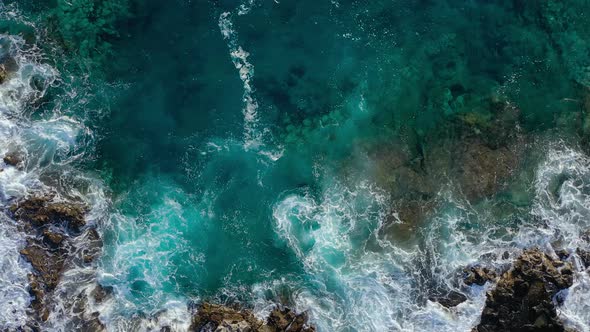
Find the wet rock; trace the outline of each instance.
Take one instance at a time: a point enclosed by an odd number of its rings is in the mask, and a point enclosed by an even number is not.
[[[576,253],[580,258],[582,262],[586,268],[590,267],[590,252],[587,251],[579,248],[576,251]]]
[[[512,268],[501,276],[495,289],[488,293],[485,307],[482,313],[480,324],[473,330],[479,332],[514,331],[564,331],[562,324],[559,320],[552,299],[560,290],[570,287],[573,282],[572,268],[570,263],[565,263],[550,257],[538,249],[531,249],[525,251],[515,262]]]
[[[12,73],[16,70],[18,66],[15,61],[14,58],[8,57],[7,57],[3,59],[0,59],[0,84],[2,84],[7,81],[10,77],[11,73]]]
[[[49,230],[45,230],[43,233],[44,240],[49,244],[55,247],[61,245],[64,240],[64,235],[56,232],[53,232]]]
[[[454,307],[466,301],[467,297],[463,294],[459,292],[455,291],[451,291],[448,293],[443,295],[439,295],[431,296],[429,299],[430,301],[437,302],[444,306],[445,307],[449,308]]]
[[[10,152],[3,157],[3,160],[5,164],[16,167],[20,165],[23,161],[23,158],[21,154],[17,152]],[[0,72],[0,84],[1,82],[1,70]]]
[[[93,290],[90,295],[91,295],[95,302],[100,303],[104,301],[106,299],[111,295],[113,291],[113,287],[104,287],[100,285],[96,285],[96,286]]]
[[[193,318],[189,331],[193,331],[197,332],[204,331],[258,331],[261,326],[264,324],[247,311],[239,311],[220,305],[218,305],[207,303],[202,304],[197,313]]]
[[[63,252],[53,252],[44,248],[42,244],[34,240],[29,239],[27,246],[20,251],[21,255],[30,263],[37,273],[37,280],[45,286],[46,290],[52,290],[57,286],[64,264]]]
[[[3,65],[0,65],[0,84],[4,83],[8,78],[8,73]]]
[[[53,305],[53,295],[66,268],[80,266],[80,262],[88,260],[92,262],[99,252],[102,246],[102,242],[97,232],[92,228],[81,229],[85,224],[85,209],[81,204],[54,200],[54,196],[44,195],[25,199],[12,205],[10,211],[17,222],[20,229],[28,235],[27,245],[20,252],[24,259],[30,263],[34,272],[29,276],[30,284],[29,290],[33,298],[31,305],[31,324],[35,326],[46,320]],[[75,298],[71,309],[79,313],[75,323],[86,331],[103,331],[104,329],[97,317],[85,312],[86,294],[81,298]],[[78,237],[76,241],[71,240]]]
[[[91,319],[85,321],[81,324],[82,330],[81,328],[82,331],[91,332],[102,332],[107,331],[106,327],[99,319],[99,314],[100,313],[97,312],[93,313]]]
[[[45,294],[46,296],[46,291],[43,283],[39,281],[39,277],[34,274],[29,274],[28,278],[29,280],[29,294],[32,296],[31,307],[35,312],[36,316],[38,316],[40,320],[45,321],[50,313],[44,304]]]
[[[307,326],[307,316],[304,314],[297,314],[289,309],[285,308],[277,308],[271,312],[267,322],[263,322],[256,318],[250,311],[233,309],[225,306],[208,303],[203,303],[193,318],[189,331],[206,331],[243,332],[247,331],[256,332],[312,332],[316,329]]]
[[[29,292],[33,298],[31,302],[31,306],[34,310],[34,314],[35,318],[42,321],[46,320],[49,314],[49,310],[47,304],[47,294],[51,292],[57,287],[64,268],[64,252],[53,250],[46,248],[42,242],[29,239],[26,246],[20,252],[24,259],[31,264],[36,273],[29,275]]]
[[[490,269],[486,267],[478,266],[472,266],[464,269],[463,273],[464,277],[463,280],[466,285],[476,285],[483,286],[486,282],[490,281],[494,281],[497,277],[496,271]]]
[[[271,313],[267,320],[266,325],[271,328],[271,331],[302,332],[311,332],[315,331],[315,328],[307,326],[308,318],[305,313],[298,314],[287,308],[275,308]]]
[[[15,204],[10,208],[12,212],[17,218],[31,223],[36,226],[41,226],[49,224],[64,224],[71,229],[78,232],[85,224],[85,209],[82,205],[68,202],[53,202],[51,197],[41,196],[43,197],[32,197]]]

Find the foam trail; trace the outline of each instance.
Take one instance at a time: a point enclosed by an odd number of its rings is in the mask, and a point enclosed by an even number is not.
[[[244,107],[243,111],[244,119],[244,148],[247,150],[260,148],[263,144],[261,135],[258,129],[258,110],[259,106],[257,101],[254,96],[254,89],[251,81],[254,75],[254,66],[248,60],[249,53],[242,48],[238,42],[238,35],[234,28],[231,18],[232,14],[229,12],[225,12],[220,15],[219,22],[219,27],[223,37],[227,41],[232,61],[235,67],[238,71],[243,84],[244,93],[243,95]],[[250,7],[245,7],[240,9],[239,15],[243,15],[249,12]]]

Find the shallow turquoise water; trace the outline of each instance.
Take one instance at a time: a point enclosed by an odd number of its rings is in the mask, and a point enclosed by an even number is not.
[[[41,41],[55,41],[44,48],[65,50],[61,57],[46,60],[62,72],[63,82],[41,109],[51,113],[57,106],[86,124],[92,135],[82,136],[81,153],[74,166],[97,175],[109,189],[111,207],[103,221],[104,253],[97,272],[100,284],[114,288],[115,300],[100,316],[110,326],[126,327],[127,321],[200,300],[237,301],[262,313],[275,301],[311,311],[312,322],[323,331],[445,330],[470,329],[482,303],[483,289],[469,290],[470,305],[451,318],[425,300],[432,289],[453,287],[446,278],[455,269],[477,260],[480,253],[523,246],[505,234],[528,222],[536,191],[524,190],[524,204],[508,194],[488,204],[507,204],[519,220],[483,205],[473,214],[461,194],[452,190],[434,193],[444,202],[435,215],[410,237],[418,244],[408,247],[383,237],[382,228],[398,198],[417,194],[412,190],[392,189],[380,181],[378,163],[392,151],[401,150],[412,166],[439,140],[455,136],[448,124],[459,114],[474,114],[476,122],[490,117],[486,99],[508,100],[520,109],[519,126],[528,133],[550,136],[583,134],[580,105],[590,81],[588,73],[590,28],[584,19],[590,5],[583,0],[566,7],[559,2],[535,4],[518,1],[179,1],[79,1],[59,2],[5,1],[33,22]],[[18,34],[26,30],[7,18],[3,32]],[[489,222],[508,231],[487,233]],[[543,134],[554,127],[558,134]],[[70,89],[78,93],[64,99]]]

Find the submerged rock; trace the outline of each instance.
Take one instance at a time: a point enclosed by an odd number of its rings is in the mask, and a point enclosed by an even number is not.
[[[465,147],[457,160],[456,167],[459,179],[459,183],[464,194],[469,201],[475,201],[493,195],[503,186],[505,181],[509,178],[516,167],[518,163],[518,157],[514,150],[504,147],[493,149],[479,142],[473,142]]]
[[[558,319],[553,298],[559,291],[570,287],[573,282],[572,264],[553,259],[538,249],[531,249],[525,251],[517,260],[511,269],[501,276],[495,289],[488,293],[485,307],[482,313],[480,324],[473,331],[478,332],[519,331],[564,331],[564,327]]]
[[[199,332],[204,331],[244,332],[248,331],[255,332],[312,332],[316,329],[307,325],[308,316],[304,313],[298,314],[287,308],[277,308],[272,311],[266,322],[264,322],[255,317],[250,311],[233,309],[225,306],[208,303],[203,303],[196,314],[193,318],[189,331]]]

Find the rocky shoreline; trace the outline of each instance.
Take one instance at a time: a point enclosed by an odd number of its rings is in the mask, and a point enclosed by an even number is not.
[[[468,203],[476,204],[489,198],[506,188],[508,182],[518,169],[530,139],[518,129],[519,109],[510,103],[490,97],[483,102],[488,119],[475,112],[459,113],[451,118],[447,126],[425,137],[413,153],[380,149],[370,151],[369,156],[375,164],[374,179],[389,192],[396,203],[397,214],[391,217],[381,231],[387,239],[396,241],[408,239],[417,227],[435,211],[439,203],[437,199],[441,179],[452,178]],[[86,219],[88,208],[84,203],[64,199],[54,192],[34,194],[14,202],[6,209],[6,213],[14,219],[27,240],[20,253],[35,271],[28,276],[31,299],[28,325],[23,327],[22,331],[43,331],[43,325],[55,309],[54,295],[65,273],[80,266],[93,267],[102,250],[102,239],[95,225],[88,225]],[[503,270],[477,265],[466,267],[459,282],[467,286],[492,284],[479,323],[473,328],[472,332],[513,331],[567,331],[557,313],[564,291],[572,286],[576,269],[574,261],[578,258],[587,270],[590,266],[590,254],[580,249],[573,252],[558,251],[550,254],[536,247],[523,250],[508,269]],[[310,324],[307,312],[299,313],[278,304],[264,321],[260,319],[247,309],[203,302],[191,314],[189,331],[313,332],[317,329]],[[95,283],[89,295],[81,293],[72,301],[70,310],[77,316],[76,326],[83,331],[105,331],[106,327],[101,322],[97,311],[88,312],[88,302],[102,303],[111,297],[110,290]],[[441,295],[436,294],[429,299],[451,309],[467,300],[465,296],[458,292]],[[4,167],[21,168],[26,161],[18,152],[10,152],[3,157]],[[9,79],[13,65],[8,62],[0,64],[0,84]],[[581,116],[590,114],[590,92],[583,101]],[[587,119],[582,128],[585,139],[589,138]],[[172,331],[172,327],[166,326],[160,331]]]
[[[380,167],[396,164],[381,182],[399,189],[389,191],[397,198],[401,199],[404,208],[399,216],[414,228],[436,205],[434,198],[438,188],[433,177],[442,177],[440,170],[450,170],[468,201],[475,203],[497,193],[514,172],[521,158],[525,138],[514,129],[517,125],[517,110],[508,103],[491,102],[490,107],[495,110],[494,125],[481,127],[478,121],[466,116],[459,119],[452,126],[459,139],[437,141],[423,156],[423,160],[413,167],[407,157],[393,156]],[[82,202],[64,200],[57,193],[44,193],[26,197],[12,204],[6,211],[17,223],[19,228],[27,237],[26,246],[19,251],[23,258],[30,263],[34,271],[29,277],[31,301],[30,322],[23,330],[40,331],[54,308],[53,295],[64,273],[75,267],[91,266],[101,254],[102,241],[95,225],[87,225],[86,216],[88,209]],[[483,266],[472,266],[465,269],[462,282],[467,286],[491,283],[496,285],[488,293],[480,321],[472,332],[513,331],[566,331],[556,313],[560,291],[569,288],[573,281],[572,254],[579,255],[588,268],[589,255],[580,250],[576,253],[561,253],[559,257],[550,256],[536,247],[523,251],[507,271],[499,271]],[[193,311],[189,331],[209,331],[308,332],[315,331],[306,313],[297,313],[279,304],[264,321],[246,309],[203,302]],[[95,284],[89,295],[82,293],[70,304],[77,315],[77,327],[85,331],[107,331],[99,318],[100,312],[88,312],[88,302],[101,303],[111,296],[110,290]],[[429,299],[451,309],[468,299],[458,291],[442,295],[434,295]],[[22,168],[25,159],[14,151],[4,156],[3,161],[6,167]],[[499,138],[497,129],[513,133],[511,137]],[[452,150],[455,158],[449,155],[445,158],[438,156]],[[399,233],[400,228],[397,224],[390,232]],[[161,331],[172,331],[172,327],[163,327]],[[410,195],[414,200],[405,200]]]

